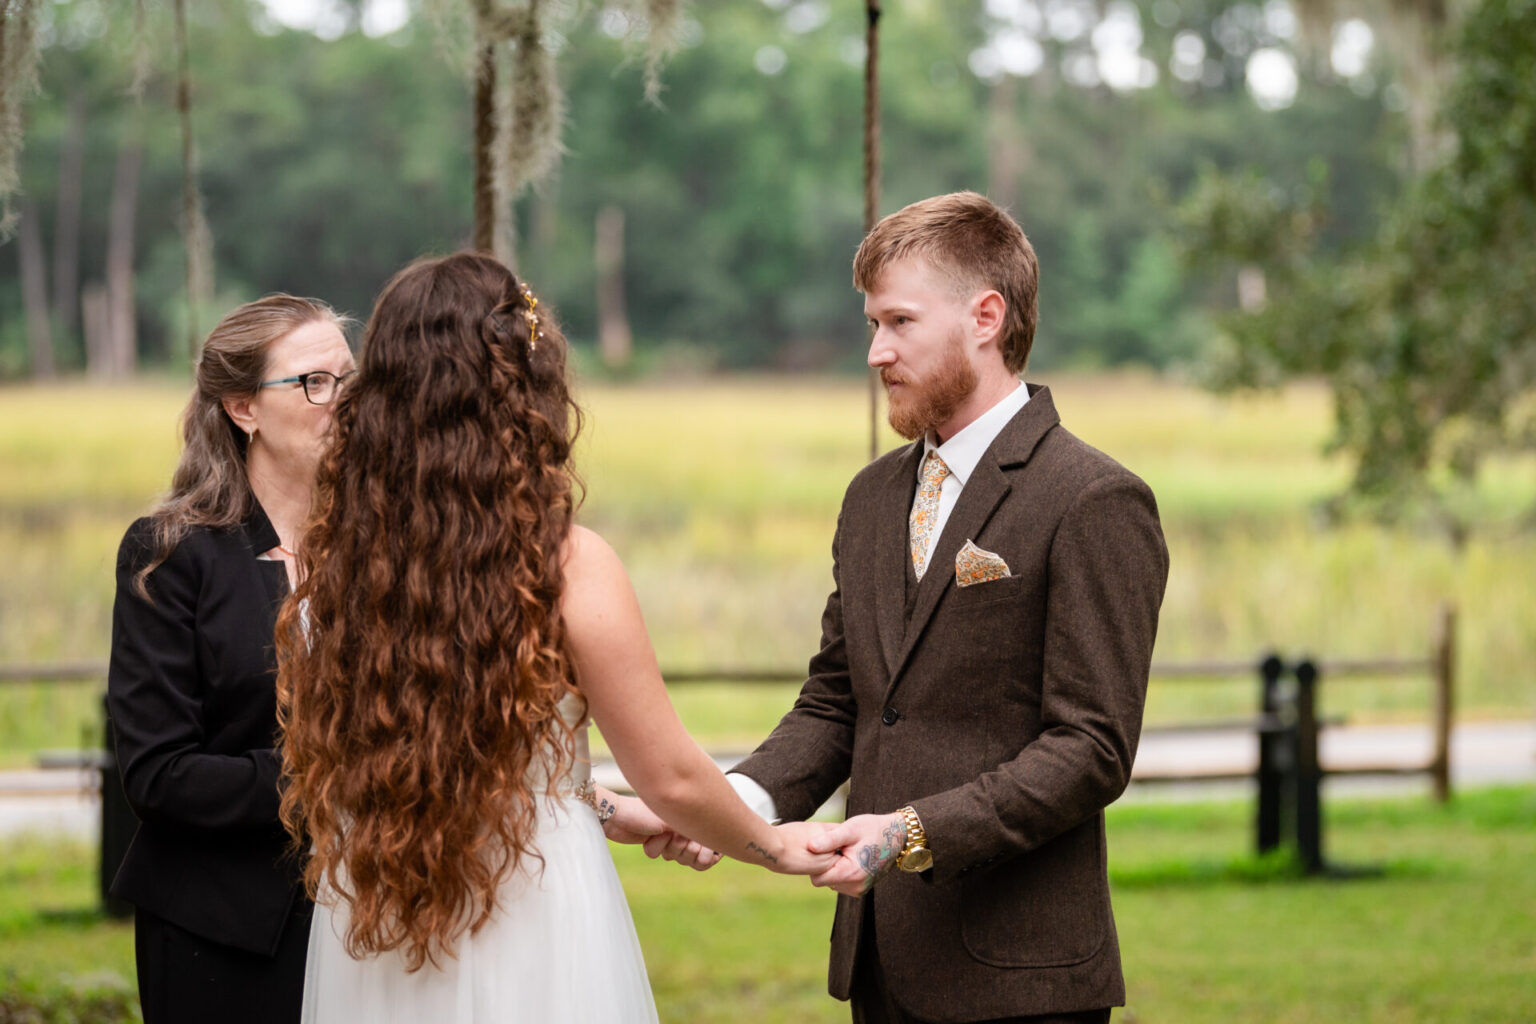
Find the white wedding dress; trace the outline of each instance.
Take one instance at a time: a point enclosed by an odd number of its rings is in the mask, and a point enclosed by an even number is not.
[[[531,859],[502,884],[497,912],[477,934],[464,933],[454,942],[455,957],[408,974],[398,951],[355,961],[340,941],[347,924],[347,907],[322,900],[315,908],[308,952],[302,1019],[305,1024],[473,1024],[525,1022],[532,1024],[644,1024],[658,1019],[633,921],[597,816],[571,794],[589,774],[588,734],[584,724],[577,727],[576,760],[559,802],[539,797],[538,833],[533,844],[544,860]],[[581,701],[567,696],[560,709],[573,726],[580,719]],[[535,793],[543,792],[543,781],[535,779]]]

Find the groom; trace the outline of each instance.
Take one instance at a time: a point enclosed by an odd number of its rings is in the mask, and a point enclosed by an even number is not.
[[[974,192],[919,201],[883,219],[864,240],[854,261],[854,278],[875,331],[868,358],[888,390],[890,423],[913,443],[877,459],[854,478],[846,493],[833,544],[834,587],[822,617],[823,639],[798,700],[767,740],[730,777],[768,818],[804,819],[849,779],[848,820],[825,833],[818,852],[842,851],[834,867],[812,880],[840,892],[831,939],[829,992],[853,1003],[853,1021],[1108,1021],[1110,1007],[1124,1003],[1124,986],[1106,875],[1104,808],[1126,788],[1138,740],[1149,665],[1168,564],[1153,494],[1141,480],[1061,427],[1048,389],[1020,383],[1036,324],[1037,261],[1025,234],[1007,214]]]

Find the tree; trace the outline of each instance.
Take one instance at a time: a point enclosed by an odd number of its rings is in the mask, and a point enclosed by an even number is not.
[[[1313,197],[1282,193],[1255,176],[1243,181],[1209,176],[1184,204],[1190,250],[1264,268],[1268,297],[1262,308],[1222,317],[1224,353],[1212,377],[1220,388],[1260,386],[1298,375],[1323,373],[1332,387],[1337,422],[1331,445],[1356,460],[1352,491],[1387,516],[1427,508],[1459,541],[1473,522],[1467,487],[1490,454],[1536,451],[1536,250],[1529,241],[1536,236],[1536,0],[1487,0],[1467,15],[1451,51],[1455,71],[1438,122],[1452,140],[1450,156],[1409,184],[1371,240],[1333,259],[1316,251],[1317,227],[1329,211]]]
[[[0,0],[0,241],[8,239],[15,230],[18,216],[10,203],[19,186],[18,164],[23,142],[23,105],[36,86],[38,10],[40,0]]]
[[[513,202],[522,190],[547,178],[559,163],[565,97],[556,80],[554,46],[558,37],[549,22],[549,10],[541,0],[469,0],[474,50],[473,125],[474,203],[473,245],[479,250],[491,251],[508,264],[516,266],[515,229],[512,220]],[[682,12],[682,0],[634,0],[604,13],[624,20],[627,35],[647,40],[646,97],[653,99],[659,94],[659,69],[662,59],[673,48]],[[505,96],[498,96],[498,78],[506,80]],[[569,6],[564,12],[568,19],[575,9]]]
[[[848,266],[863,231],[860,146],[865,4],[689,4],[667,72],[663,107],[644,101],[644,60],[634,54],[635,6],[544,3],[551,15],[540,41],[556,59],[565,104],[560,173],[516,198],[521,266],[580,346],[600,335],[597,216],[609,206],[623,212],[622,264],[609,272],[622,291],[637,358],[648,362],[861,371],[865,338]],[[1208,295],[1168,260],[1169,230],[1160,194],[1182,195],[1205,160],[1226,168],[1257,160],[1292,188],[1315,159],[1326,163],[1329,218],[1318,225],[1319,244],[1334,250],[1374,231],[1373,197],[1398,190],[1404,119],[1373,93],[1301,67],[1302,87],[1289,109],[1257,112],[1241,77],[1251,47],[1281,45],[1262,28],[1234,37],[1229,21],[1251,4],[1220,0],[1202,6],[1144,2],[1142,55],[1164,70],[1150,87],[1080,84],[1064,70],[1093,56],[1092,20],[1068,43],[1037,27],[1044,62],[1029,76],[986,67],[979,57],[994,33],[981,4],[887,3],[881,23],[882,213],[933,193],[968,187],[1009,195],[1041,258],[1044,285],[1036,367],[1189,361],[1199,339],[1186,326]],[[203,202],[218,236],[218,295],[208,315],[274,289],[318,296],[365,315],[382,281],[411,258],[472,243],[473,41],[470,0],[436,0],[417,9],[450,9],[465,19],[458,51],[426,17],[416,16],[385,37],[344,30],[332,39],[281,27],[245,0],[201,0],[186,5]],[[138,114],[123,89],[133,76],[134,5],[112,0],[52,4],[21,173],[55,264],[78,238],[77,281],[104,281],[113,170],[125,131],[142,121],[144,147],[135,245],[139,354],[145,367],[185,360],[184,138],[178,122],[171,4],[146,4],[158,63]],[[0,376],[26,372],[28,361],[18,245],[0,245]],[[1201,37],[1213,75],[1189,82],[1167,72],[1175,37]],[[57,318],[53,335],[61,372],[81,368],[81,339]],[[88,118],[77,161],[77,201],[68,198],[76,96]],[[498,111],[510,79],[508,57],[498,64]],[[79,298],[62,295],[64,274],[46,282],[72,307]]]

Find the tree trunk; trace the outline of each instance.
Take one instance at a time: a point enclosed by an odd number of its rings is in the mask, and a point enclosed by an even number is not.
[[[1005,209],[1017,211],[1018,185],[1026,163],[1026,154],[1019,140],[1017,105],[1018,79],[1007,73],[1000,75],[990,90],[988,146],[988,196],[998,206]]]
[[[88,281],[81,287],[81,309],[87,374],[95,379],[109,376],[108,365],[111,348],[111,308],[106,287],[98,281]]]
[[[36,209],[33,203],[27,202],[21,206],[18,239],[22,293],[27,329],[32,376],[37,379],[49,379],[55,375],[55,369],[44,266],[46,258],[44,253]]]
[[[195,365],[200,353],[202,313],[212,304],[214,285],[212,237],[202,208],[199,167],[191,116],[191,85],[189,46],[186,19],[186,0],[175,0],[175,15],[178,73],[176,103],[180,120],[183,171],[182,194],[182,229],[186,258],[187,339],[189,364]]]
[[[483,252],[493,252],[495,245],[496,207],[495,184],[496,117],[496,51],[493,45],[481,43],[480,47],[474,93],[474,148],[473,249]]]
[[[516,209],[508,185],[511,177],[507,163],[509,157],[507,145],[502,135],[510,121],[505,108],[509,108],[513,101],[510,72],[500,63],[498,74],[498,108],[494,118],[489,144],[492,148],[491,161],[491,201],[493,209],[492,252],[496,258],[517,273]]]
[[[54,241],[53,305],[55,320],[64,335],[73,335],[79,327],[79,244],[86,109],[83,97],[77,93],[70,99],[69,118],[60,159]]]
[[[528,234],[531,245],[541,255],[541,262],[546,262],[557,241],[559,184],[558,178],[552,176],[535,192]]]
[[[597,284],[599,344],[602,361],[609,369],[620,370],[628,366],[632,353],[632,333],[627,316],[624,286],[624,212],[619,206],[609,205],[601,208],[597,214],[594,250]]]
[[[134,256],[135,226],[139,171],[142,157],[142,144],[136,139],[128,139],[120,147],[114,178],[107,244],[108,348],[104,370],[108,377],[130,377],[136,369],[136,318]]]

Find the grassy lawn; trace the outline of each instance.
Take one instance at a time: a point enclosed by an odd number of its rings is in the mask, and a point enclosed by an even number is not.
[[[1250,806],[1244,803],[1126,805],[1110,811],[1111,874],[1128,983],[1128,1007],[1114,1018],[1127,1024],[1339,1024],[1529,1024],[1536,1012],[1536,788],[1469,791],[1445,808],[1421,799],[1331,802],[1327,808],[1327,846],[1331,861],[1362,876],[1302,880],[1248,855]],[[702,1024],[745,1020],[783,1022],[845,1021],[848,1011],[823,993],[831,897],[792,880],[730,862],[702,875],[647,860],[633,848],[615,847],[615,858],[631,902],[663,1021]],[[132,984],[131,928],[93,916],[93,850],[80,844],[32,839],[0,843],[0,1010],[22,990],[50,997],[66,987],[110,994]],[[103,1013],[92,1020],[128,1019]]]

